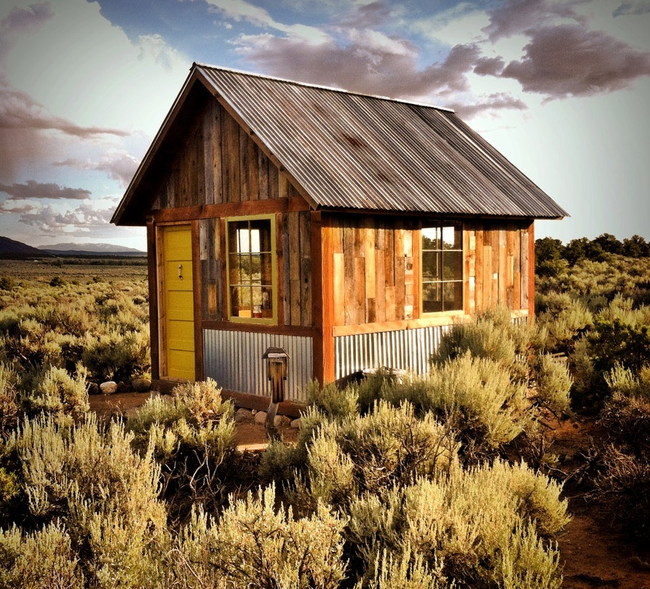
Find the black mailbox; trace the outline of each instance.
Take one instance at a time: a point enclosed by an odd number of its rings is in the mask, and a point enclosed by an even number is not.
[[[289,356],[284,349],[276,347],[269,347],[261,357],[267,361],[267,379],[271,382],[272,396],[272,403],[278,403],[284,401],[284,384],[287,378],[287,367]]]

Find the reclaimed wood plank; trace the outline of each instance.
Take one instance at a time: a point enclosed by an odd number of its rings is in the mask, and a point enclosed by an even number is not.
[[[312,325],[312,270],[311,247],[311,235],[310,212],[303,212],[301,213],[296,213],[299,217],[300,251],[300,274],[301,286],[300,285],[301,326],[308,327]]]

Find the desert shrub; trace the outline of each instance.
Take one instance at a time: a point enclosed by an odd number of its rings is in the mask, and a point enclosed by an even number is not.
[[[308,487],[312,498],[336,505],[345,505],[351,498],[359,493],[368,492],[379,494],[396,485],[412,484],[419,476],[429,476],[448,467],[456,451],[456,444],[448,429],[436,422],[431,414],[417,418],[411,405],[407,403],[395,408],[385,401],[379,401],[367,415],[348,419],[340,422],[332,421],[321,426],[308,449],[307,464]]]
[[[189,579],[190,586],[232,586],[265,589],[272,587],[308,587],[331,589],[338,587],[346,574],[346,564],[342,557],[344,540],[341,532],[346,522],[321,504],[310,517],[295,518],[290,508],[276,507],[275,487],[271,486],[255,494],[249,493],[245,500],[237,500],[215,520],[199,509],[193,515],[190,522],[181,534],[177,548],[171,555],[175,579]]]
[[[355,551],[353,558],[358,558],[369,571],[373,563],[387,552],[398,559],[403,546],[408,546],[429,566],[460,586],[483,587],[560,587],[559,552],[543,537],[555,535],[567,522],[566,502],[559,499],[559,487],[541,475],[537,475],[522,465],[513,467],[499,461],[493,466],[484,465],[468,471],[455,466],[447,475],[431,480],[419,480],[414,485],[394,489],[382,500],[367,493],[350,503],[350,519],[346,534]]]
[[[469,352],[472,356],[479,358],[486,358],[507,366],[513,365],[515,361],[515,343],[511,338],[508,330],[489,317],[481,319],[474,323],[453,325],[441,339],[438,349],[432,356],[431,361],[435,364],[440,364],[464,355]]]
[[[410,546],[405,546],[398,556],[385,550],[381,558],[377,557],[374,576],[368,584],[369,589],[443,589],[449,587],[447,580],[442,573],[441,562],[432,567],[428,565],[421,554],[414,554]]]
[[[82,357],[83,364],[87,367],[91,378],[97,380],[105,380],[128,381],[134,375],[146,374],[150,371],[149,337],[147,330],[123,333],[116,330],[112,330],[107,333],[99,336],[88,335],[86,339],[85,350]]]
[[[560,293],[552,292],[545,295],[539,294],[536,298],[536,304],[538,311],[536,320],[538,333],[536,340],[537,347],[548,352],[559,352],[570,353],[576,342],[591,326],[593,322],[593,316],[584,303],[567,293]]]
[[[639,539],[645,541],[650,540],[650,461],[647,454],[642,458],[631,452],[621,450],[612,444],[606,452],[603,462],[603,468],[596,481],[597,498],[603,503],[609,502],[612,507],[611,511],[616,522]],[[648,419],[650,419],[650,404],[645,404],[645,429],[648,429]]]
[[[84,577],[79,564],[79,560],[72,547],[70,536],[61,523],[52,523],[30,534],[25,534],[15,526],[7,530],[0,530],[0,588],[11,589],[19,587],[33,589],[45,589],[71,587],[83,587]]]
[[[3,436],[15,427],[19,413],[19,405],[17,399],[17,376],[13,370],[9,367],[0,362],[0,435]]]
[[[570,392],[572,384],[572,379],[566,362],[562,359],[558,359],[546,354],[541,354],[533,365],[533,373],[536,385],[533,398],[536,403],[552,412],[556,415],[560,415],[570,410]]]
[[[88,398],[86,387],[86,370],[79,364],[76,376],[71,376],[65,369],[52,367],[34,373],[21,384],[21,391],[19,397],[21,407],[27,415],[36,415],[42,412],[50,414],[70,415],[74,418],[78,418],[89,409]]]
[[[172,399],[165,399],[159,396],[150,399],[127,424],[128,429],[136,434],[135,445],[143,450],[150,449],[161,466],[163,475],[163,494],[176,514],[181,513],[189,508],[194,501],[200,500],[206,503],[224,500],[226,492],[225,478],[234,477],[235,439],[234,408],[230,401],[224,401],[215,381],[209,380],[205,382],[189,383],[174,388]]]
[[[127,433],[121,424],[113,422],[105,430],[91,413],[85,422],[71,427],[59,425],[50,417],[24,421],[9,441],[19,465],[18,471],[25,519],[36,524],[62,520],[70,537],[82,571],[91,586],[117,586],[150,587],[160,578],[160,562],[168,544],[165,507],[158,499],[160,471],[150,451],[143,456],[136,454],[131,447],[133,435]]]
[[[341,391],[335,384],[331,383],[321,387],[317,381],[310,381],[307,387],[306,392],[308,403],[331,418],[343,418],[355,415],[358,411],[358,395],[353,387],[348,387]]]
[[[439,365],[433,365],[429,375],[424,379],[414,378],[394,386],[392,395],[395,401],[402,399],[412,402],[420,411],[431,412],[441,420],[445,420],[453,430],[457,431],[466,449],[479,454],[491,452],[520,434],[530,419],[528,411],[530,405],[527,399],[525,385],[512,381],[510,370],[499,362],[485,358],[476,358],[466,354]]]

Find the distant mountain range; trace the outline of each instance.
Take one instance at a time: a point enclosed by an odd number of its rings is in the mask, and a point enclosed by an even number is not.
[[[96,257],[101,256],[112,257],[116,256],[127,257],[141,257],[146,255],[146,253],[136,249],[122,246],[107,244],[84,244],[62,243],[36,248],[15,240],[5,237],[0,236],[0,257],[5,258],[33,258],[59,256],[83,256]]]
[[[51,245],[38,247],[38,249],[56,255],[81,255],[138,256],[143,256],[147,253],[136,249],[118,245],[97,243],[93,244],[89,243],[85,244],[65,243],[60,243]]]

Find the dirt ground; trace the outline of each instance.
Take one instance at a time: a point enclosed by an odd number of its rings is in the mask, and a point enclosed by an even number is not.
[[[567,420],[554,427],[551,451],[560,455],[562,471],[571,477],[565,488],[573,518],[558,540],[564,571],[563,589],[590,589],[600,587],[609,587],[621,589],[650,589],[650,547],[640,548],[633,539],[615,530],[601,506],[589,499],[588,494],[581,490],[579,479],[580,470],[584,466],[591,444],[592,437],[598,435],[590,423],[577,423]],[[114,414],[133,415],[149,396],[149,393],[121,393],[113,395],[91,395],[89,401],[92,410],[103,416]],[[251,422],[237,423],[237,440],[239,449],[252,451],[265,449],[268,440],[264,425]],[[287,427],[280,431],[283,441],[295,441],[297,431]]]

